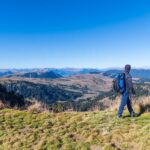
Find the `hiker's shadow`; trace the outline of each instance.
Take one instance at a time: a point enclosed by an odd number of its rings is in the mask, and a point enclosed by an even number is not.
[[[140,109],[139,116],[146,112],[150,112],[150,104],[145,104],[147,105],[139,105]]]
[[[140,109],[139,113],[138,113],[133,117],[138,117],[142,115],[142,114],[146,112],[150,112],[150,104],[145,104],[147,105],[139,105]],[[128,118],[132,116],[129,115],[125,115],[127,116],[123,116],[123,118]]]
[[[129,115],[125,115],[127,116],[123,116],[123,118],[130,118],[132,116]]]
[[[140,112],[139,114],[138,112],[134,117],[134,118],[137,117],[141,116]],[[123,116],[123,118],[131,118],[131,116],[129,115],[125,115],[127,116]]]

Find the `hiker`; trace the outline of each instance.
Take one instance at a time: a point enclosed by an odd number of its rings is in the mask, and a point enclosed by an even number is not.
[[[131,117],[134,117],[135,115],[135,113],[132,107],[131,98],[131,96],[135,96],[136,93],[135,92],[132,81],[132,76],[130,74],[131,69],[131,65],[127,64],[129,65],[125,65],[125,70],[123,74],[124,74],[124,78],[125,82],[124,80],[125,84],[125,87],[121,94],[122,94],[122,96],[118,112],[118,116],[119,118],[123,116],[122,115],[125,105],[126,107],[126,104]]]

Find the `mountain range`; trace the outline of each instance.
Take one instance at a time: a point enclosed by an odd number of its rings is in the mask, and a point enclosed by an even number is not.
[[[150,69],[133,69],[132,68],[131,73],[134,78],[149,79],[150,79]],[[123,70],[119,70],[116,69],[112,70],[108,70],[103,73],[103,75],[108,76],[114,78],[116,75],[117,74],[121,72],[123,72]]]
[[[108,76],[112,78],[118,73],[123,72],[123,70],[119,69],[102,69],[84,68],[59,68],[61,69],[53,68],[44,68],[42,69],[34,68],[32,69],[0,69],[0,77],[14,77],[31,78],[49,78],[51,79],[63,77],[68,77],[74,75],[80,74],[97,73],[103,73],[104,76]],[[149,79],[150,79],[150,69],[132,69],[131,73],[134,78]]]
[[[7,75],[4,76],[9,78],[13,77],[28,78],[43,78],[48,79],[46,78],[53,79],[63,77],[61,75],[55,72],[51,71],[43,72],[38,71],[36,72],[32,72],[22,73]]]

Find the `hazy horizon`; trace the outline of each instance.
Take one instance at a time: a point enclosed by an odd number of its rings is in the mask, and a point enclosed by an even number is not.
[[[112,67],[100,68],[96,67],[98,68],[90,67],[82,67],[78,68],[74,67],[34,67],[22,68],[24,67],[20,68],[0,68],[0,70],[27,70],[25,69],[29,70],[32,69],[30,70],[34,69],[37,70],[35,69],[40,69],[38,70],[42,69],[40,70],[45,69],[73,69],[77,70],[84,69],[91,69],[106,70],[114,70],[112,69],[123,70],[124,68],[124,66],[120,67]],[[147,67],[142,66],[144,67],[132,67],[132,69],[141,69],[150,70],[150,67],[146,66]]]

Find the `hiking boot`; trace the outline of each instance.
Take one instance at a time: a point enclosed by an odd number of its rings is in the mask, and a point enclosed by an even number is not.
[[[137,114],[134,112],[133,112],[129,115],[132,117],[137,117]]]
[[[123,117],[120,115],[118,115],[117,118],[119,118],[119,119]]]

